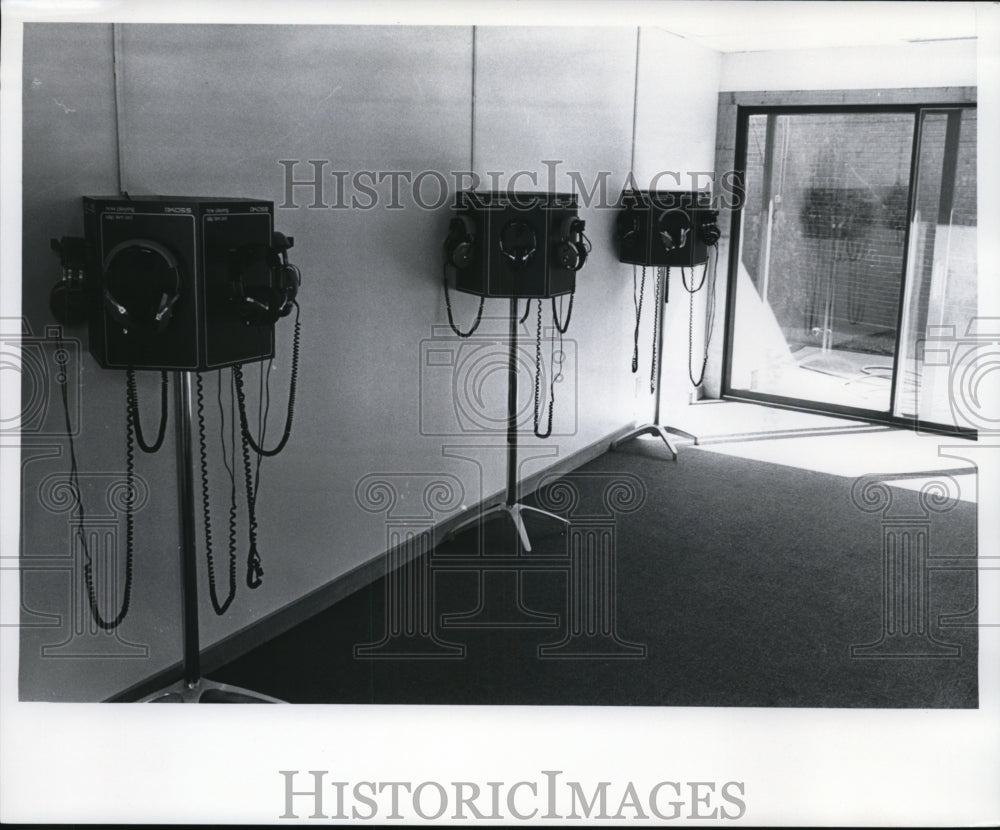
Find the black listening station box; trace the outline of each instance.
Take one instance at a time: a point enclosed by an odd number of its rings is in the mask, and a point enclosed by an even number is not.
[[[103,368],[206,370],[274,356],[274,325],[249,325],[234,301],[234,277],[267,285],[270,278],[263,256],[256,273],[234,273],[234,261],[240,251],[266,250],[273,242],[273,202],[255,199],[211,197],[136,196],[132,197],[84,197],[83,202],[85,235],[92,258],[90,296],[93,304],[89,332],[90,351]]]
[[[578,204],[576,194],[519,192],[490,192],[462,191],[457,194],[448,245],[448,259],[451,266],[445,270],[449,288],[490,298],[545,298],[573,293],[581,260],[571,256],[568,261],[559,255],[560,247],[583,227],[578,221]]]
[[[707,191],[665,191],[629,190],[621,193],[616,235],[620,262],[639,265],[690,267],[707,261],[709,240],[717,239],[717,212],[711,208],[711,194]]]

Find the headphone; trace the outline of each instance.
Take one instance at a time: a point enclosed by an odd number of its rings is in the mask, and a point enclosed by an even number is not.
[[[637,237],[640,232],[640,214],[632,209],[626,208],[623,212],[619,213],[617,220],[617,235],[620,242],[625,243],[632,241],[633,237]]]
[[[703,212],[699,228],[699,234],[701,239],[706,245],[711,246],[716,244],[721,236],[721,231],[717,223],[718,211],[712,210]]]
[[[559,236],[555,246],[555,261],[559,267],[578,272],[583,266],[591,249],[590,244],[583,232],[585,227],[585,221],[574,215],[567,215],[561,222]]]
[[[512,264],[515,269],[523,268],[535,254],[537,249],[537,238],[533,227],[528,222],[517,220],[510,220],[504,226],[500,233],[499,242],[500,251]]]
[[[472,262],[474,253],[475,233],[475,225],[471,217],[464,214],[454,216],[449,225],[449,234],[445,243],[445,256],[447,264],[459,269],[467,268]]]
[[[89,258],[88,247],[84,239],[77,237],[62,237],[61,240],[51,239],[50,244],[53,251],[59,254],[62,271],[61,279],[51,288],[49,302],[52,315],[58,322],[67,325],[79,324],[85,321],[88,315],[88,299],[86,287],[86,268]]]
[[[669,251],[686,248],[688,235],[691,230],[691,221],[686,212],[677,208],[662,212],[657,221],[657,230],[665,251]]]
[[[299,269],[288,261],[287,250],[294,245],[294,239],[275,231],[271,245],[257,244],[247,245],[231,250],[230,265],[230,280],[233,292],[232,298],[237,302],[239,309],[247,324],[270,325],[291,312],[301,283],[301,275]],[[247,284],[246,279],[259,274],[256,284]],[[266,282],[262,285],[259,276],[266,276]]]
[[[161,244],[147,239],[131,239],[117,245],[108,253],[103,264],[105,287],[103,296],[105,309],[112,319],[120,324],[124,333],[135,330],[159,334],[166,329],[172,317],[173,307],[180,297],[181,289],[180,267],[171,252]]]

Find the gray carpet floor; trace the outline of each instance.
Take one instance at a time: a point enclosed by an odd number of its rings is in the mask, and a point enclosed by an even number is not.
[[[249,688],[295,703],[597,705],[776,707],[973,708],[978,703],[976,605],[976,505],[958,502],[941,512],[923,510],[916,492],[893,489],[891,514],[863,511],[852,499],[853,479],[684,448],[676,464],[665,459],[662,449],[634,441],[619,452],[605,454],[525,501],[565,507],[567,491],[577,500],[569,532],[545,518],[527,517],[533,548],[520,572],[501,569],[504,558],[520,553],[516,537],[506,522],[488,522],[481,535],[472,528],[432,551],[429,562],[408,566],[407,579],[433,574],[432,600],[420,609],[435,641],[452,653],[416,659],[358,657],[355,647],[381,642],[401,607],[382,579],[295,628],[212,673],[214,680]],[[928,545],[924,569],[884,573],[884,548],[915,528]],[[572,549],[610,527],[603,558],[579,549],[576,554],[599,568],[599,591],[590,591],[597,577],[543,565],[571,559]],[[496,557],[491,567],[456,569],[449,564],[475,556]],[[609,483],[617,477],[634,498],[608,496]],[[904,594],[913,599],[918,613],[905,614]]]

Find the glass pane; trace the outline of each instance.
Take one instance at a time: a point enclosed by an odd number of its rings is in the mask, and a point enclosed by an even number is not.
[[[747,198],[742,217],[729,388],[792,399],[880,412],[889,412],[904,254],[907,203],[914,124],[913,113],[807,113],[752,115],[748,122],[746,180]]]
[[[906,299],[901,344],[900,375],[895,414],[946,426],[968,426],[957,421],[951,403],[949,384],[951,367],[962,363],[963,338],[977,312],[977,276],[976,109],[925,110],[921,123],[914,215],[911,227]]]

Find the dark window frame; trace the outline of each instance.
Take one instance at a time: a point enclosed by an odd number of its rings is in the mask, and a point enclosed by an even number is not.
[[[899,334],[903,319],[911,231],[922,121],[926,112],[966,109],[977,109],[977,103],[964,101],[952,103],[814,104],[736,105],[736,135],[733,174],[741,204],[730,212],[727,285],[720,393],[722,399],[766,404],[782,408],[839,416],[871,423],[976,439],[978,434],[975,429],[930,422],[920,419],[895,415],[896,378],[900,353]],[[893,379],[888,413],[881,413],[866,409],[733,388],[731,384],[732,357],[743,206],[746,191],[747,145],[750,117],[754,115],[847,114],[853,113],[911,113],[914,118],[907,197],[907,216],[904,234],[902,271],[897,313],[896,340],[893,358]]]

